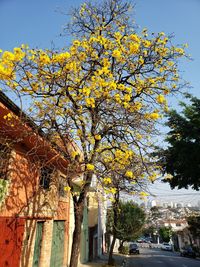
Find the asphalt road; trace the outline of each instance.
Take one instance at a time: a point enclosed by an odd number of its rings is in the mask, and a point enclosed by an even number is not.
[[[190,258],[182,257],[177,253],[165,251],[161,251],[160,249],[154,249],[140,248],[140,255],[134,255],[128,256],[126,266],[129,267],[200,267],[200,260],[198,259],[194,259]]]

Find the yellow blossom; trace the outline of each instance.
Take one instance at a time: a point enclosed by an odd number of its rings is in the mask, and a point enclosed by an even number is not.
[[[115,59],[116,57],[117,59],[121,57],[121,52],[117,49],[113,51],[112,55]]]
[[[43,65],[49,64],[51,62],[49,56],[47,54],[43,53],[41,55],[40,53],[39,59],[39,63]]]
[[[114,35],[117,40],[120,40],[122,36],[123,35],[119,32],[115,32]]]
[[[88,164],[87,163],[86,168],[88,171],[93,171],[95,167],[94,166],[93,164]]]
[[[164,96],[162,95],[158,95],[156,98],[157,102],[160,104],[162,104],[166,102],[166,100]]]
[[[131,95],[127,94],[125,94],[124,97],[124,101],[129,102],[131,99]]]
[[[69,52],[65,52],[65,53],[54,54],[52,60],[53,63],[58,63],[62,64],[63,63],[68,59],[70,58],[70,53]]]
[[[153,174],[149,176],[149,180],[152,182],[154,182],[155,181],[157,177],[156,173],[153,173]]]
[[[68,192],[72,189],[71,188],[70,186],[64,186],[64,190]]]
[[[132,171],[128,170],[127,172],[126,170],[125,176],[129,178],[134,178],[134,175]]]
[[[110,188],[105,190],[106,193],[109,194],[116,194],[117,190],[116,188],[112,187]]]
[[[144,39],[143,44],[145,47],[150,47],[151,46],[151,42],[147,40],[145,40]]]
[[[71,155],[72,157],[73,158],[74,158],[78,155],[80,154],[76,151],[72,151]]]
[[[73,43],[74,46],[80,46],[81,44],[79,40],[74,40]]]
[[[160,118],[160,115],[158,113],[154,112],[150,114],[149,117],[154,120],[156,120]]]
[[[146,51],[145,49],[143,52],[144,57],[146,57],[148,53],[147,49]]]
[[[139,111],[142,107],[142,103],[137,101],[134,103],[133,104],[130,108],[130,111]]]
[[[160,32],[159,34],[160,36],[164,36],[166,34],[164,32]]]
[[[6,61],[4,62],[8,61],[9,62],[10,61],[11,62],[15,60],[15,56],[12,52],[6,51],[2,54],[2,57],[3,61]]]
[[[103,180],[104,184],[106,184],[107,185],[112,183],[112,181],[110,177],[105,177]]]
[[[25,53],[23,52],[21,48],[15,47],[17,48],[12,49],[14,50],[15,59],[16,61],[20,61],[25,57]]]
[[[101,140],[101,135],[99,134],[97,134],[94,136],[95,140]]]
[[[120,94],[115,94],[115,99],[117,103],[121,103],[122,102]]]
[[[136,54],[139,50],[139,44],[135,43],[131,43],[133,44],[130,44],[129,49],[130,53],[132,54]]]
[[[13,117],[14,116],[10,113],[6,113],[8,114],[3,116],[3,118],[6,120],[10,121]]]
[[[90,88],[86,87],[88,88],[84,88],[83,87],[82,92],[84,95],[89,96],[91,91]]]
[[[185,52],[184,49],[180,48],[176,48],[176,52],[180,54],[180,55],[184,55]]]
[[[84,101],[86,101],[86,105],[89,107],[95,108],[95,99],[93,98],[88,98]]]
[[[12,80],[10,79],[14,78],[14,74],[13,67],[11,66],[7,66],[7,67],[1,64],[0,65],[0,79],[3,80]]]
[[[143,197],[145,197],[149,195],[147,192],[140,192],[140,196]]]
[[[138,35],[134,34],[132,34],[128,37],[133,41],[139,43],[140,41],[140,37],[139,39]]]

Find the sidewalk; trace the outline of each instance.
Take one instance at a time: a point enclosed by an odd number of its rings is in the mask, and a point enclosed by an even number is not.
[[[84,264],[79,264],[79,266],[77,267],[105,267],[109,266],[107,264],[108,258],[108,254],[105,254],[101,256],[102,257],[91,262],[88,262]],[[126,260],[127,257],[119,254],[113,254],[113,257],[115,261],[115,265],[116,267],[120,267],[123,266],[123,261]]]

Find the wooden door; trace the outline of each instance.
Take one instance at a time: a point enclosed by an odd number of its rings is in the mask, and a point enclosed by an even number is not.
[[[65,226],[65,221],[54,221],[53,230],[52,242],[51,253],[51,258],[50,267],[62,267],[63,265],[64,244]]]

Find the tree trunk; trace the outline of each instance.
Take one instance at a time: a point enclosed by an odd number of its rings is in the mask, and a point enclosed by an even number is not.
[[[81,232],[81,228],[83,220],[84,207],[84,203],[85,199],[83,198],[81,201],[81,202],[74,204],[74,208],[75,226],[73,234],[72,246],[71,253],[70,262],[69,267],[77,267],[78,265],[78,261],[80,250]]]
[[[109,252],[108,265],[114,265],[114,260],[112,256],[113,256],[113,251],[116,239],[117,234],[116,231],[117,224],[118,218],[119,201],[119,190],[117,190],[117,192],[115,194],[115,203],[113,205],[113,209],[114,215],[113,220],[114,218],[113,225],[113,238],[110,248]]]
[[[86,181],[85,187],[81,189],[79,197],[77,199],[77,196],[72,196],[73,200],[74,210],[74,216],[75,222],[74,220],[75,227],[74,227],[72,243],[71,254],[69,267],[77,267],[78,265],[78,260],[80,252],[80,248],[81,234],[82,226],[84,211],[84,207],[87,196],[88,191],[91,184],[92,177],[93,173],[92,172],[88,172],[90,173],[87,173],[83,180]]]
[[[116,239],[115,235],[113,235],[113,237],[109,252],[108,265],[114,265],[113,255],[113,251]]]

